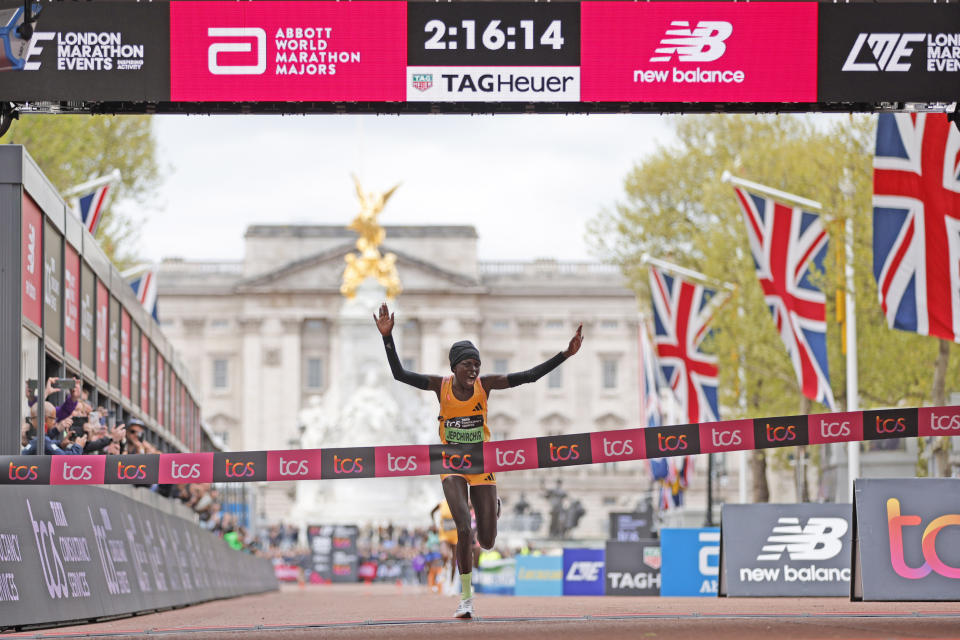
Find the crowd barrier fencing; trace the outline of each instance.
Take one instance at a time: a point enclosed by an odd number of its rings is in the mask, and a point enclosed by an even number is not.
[[[78,622],[198,603],[203,601],[265,592],[278,588],[270,560],[231,549],[221,538],[199,528],[195,523],[120,494],[97,487],[22,487],[6,487],[0,495],[0,620],[0,629]]]
[[[101,484],[139,484],[201,482],[251,482],[416,476],[454,473],[473,474],[615,462],[793,446],[933,436],[960,436],[960,405],[860,411],[745,419],[655,427],[614,430],[466,444],[345,447],[337,448],[103,456],[0,456],[0,484],[40,485]]]

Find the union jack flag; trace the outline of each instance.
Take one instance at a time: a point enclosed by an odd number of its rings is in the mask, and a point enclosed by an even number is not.
[[[130,282],[130,284],[136,294],[138,299],[141,304],[154,319],[155,321],[159,322],[157,312],[157,269],[152,267]]]
[[[718,421],[717,372],[716,358],[701,351],[701,344],[709,333],[709,325],[715,305],[711,304],[716,292],[701,285],[696,285],[670,275],[654,267],[650,267],[651,287],[656,349],[660,368],[667,383],[672,390],[687,423]]]
[[[960,135],[943,114],[881,114],[878,123],[874,165],[873,230],[874,270],[881,305],[890,327],[960,342]]]
[[[109,184],[104,184],[91,192],[78,197],[74,201],[74,208],[87,229],[91,234],[95,234],[98,226],[102,217],[102,212],[110,186]]]
[[[823,404],[832,410],[835,406],[830,384],[826,343],[826,295],[811,282],[810,262],[822,272],[829,241],[819,215],[780,203],[768,197],[735,186],[735,192],[745,218],[749,242],[764,297],[779,333],[786,347],[804,396]]]

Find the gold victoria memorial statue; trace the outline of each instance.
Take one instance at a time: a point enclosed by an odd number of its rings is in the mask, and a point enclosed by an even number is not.
[[[396,255],[392,253],[380,254],[379,247],[385,237],[385,230],[377,223],[377,217],[390,197],[400,185],[398,184],[381,194],[375,195],[370,192],[364,192],[356,176],[352,175],[360,204],[360,211],[348,227],[359,234],[356,245],[360,255],[350,253],[345,256],[346,265],[340,289],[342,295],[351,299],[355,297],[357,288],[366,278],[373,277],[385,288],[387,298],[394,299],[402,290],[396,266]]]

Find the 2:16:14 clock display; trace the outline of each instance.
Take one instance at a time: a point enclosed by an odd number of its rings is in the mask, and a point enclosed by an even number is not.
[[[408,6],[408,65],[420,65],[575,66],[579,65],[580,35],[579,3],[536,4],[492,2],[471,2],[440,4],[410,2]]]

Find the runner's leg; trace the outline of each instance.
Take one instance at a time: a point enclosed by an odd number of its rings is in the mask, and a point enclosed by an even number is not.
[[[467,483],[463,477],[451,476],[444,479],[442,483],[444,494],[454,520],[457,529],[458,539],[455,549],[456,564],[461,574],[470,573],[472,569],[472,559],[471,546],[472,542],[470,508],[468,500]]]
[[[491,549],[495,543],[497,532],[497,490],[496,485],[478,485],[470,487],[470,499],[473,506],[477,525],[477,540],[480,546],[485,549]]]

